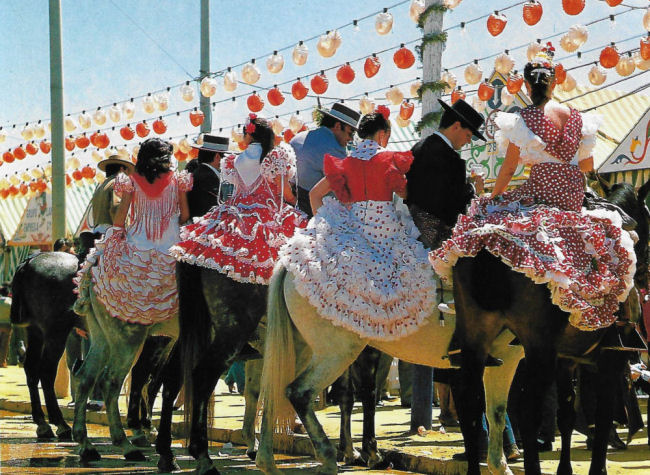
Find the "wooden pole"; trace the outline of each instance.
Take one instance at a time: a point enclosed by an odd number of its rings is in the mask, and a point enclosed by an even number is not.
[[[210,15],[209,0],[201,0],[201,17],[200,30],[201,34],[200,45],[201,58],[200,63],[200,81],[210,73]],[[212,121],[210,99],[200,94],[200,108],[204,115],[204,120],[201,126],[201,133],[209,133],[212,128]]]

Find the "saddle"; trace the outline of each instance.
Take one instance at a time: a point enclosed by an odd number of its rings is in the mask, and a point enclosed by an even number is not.
[[[620,215],[622,219],[622,228],[626,231],[633,231],[637,226],[637,222],[618,206],[608,201],[604,198],[596,194],[597,193],[588,187],[585,191],[583,202],[583,206],[587,209],[591,211],[599,209],[605,209],[610,211],[614,211]]]

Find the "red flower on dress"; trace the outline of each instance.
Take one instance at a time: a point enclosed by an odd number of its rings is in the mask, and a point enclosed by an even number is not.
[[[376,108],[376,112],[379,113],[384,116],[385,119],[388,120],[390,115],[390,110],[387,106],[383,105],[381,105]]]

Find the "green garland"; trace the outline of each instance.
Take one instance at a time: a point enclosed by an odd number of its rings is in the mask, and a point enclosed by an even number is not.
[[[444,81],[437,81],[433,82],[429,82],[422,85],[418,90],[418,100],[422,101],[423,93],[428,90],[434,93],[442,91],[449,87],[448,83]]]
[[[429,127],[435,127],[439,123],[441,118],[444,111],[441,108],[440,110],[433,112],[428,113],[423,116],[420,121],[416,124],[415,129],[420,134],[424,128]]]
[[[423,36],[422,44],[415,47],[415,49],[419,56],[420,61],[422,62],[422,56],[424,49],[427,45],[432,43],[439,42],[446,43],[448,36],[446,32],[442,32],[440,33],[434,33],[428,34]]]
[[[444,5],[440,4],[438,5],[431,5],[422,12],[419,17],[417,26],[421,29],[423,29],[427,19],[432,12],[440,12],[445,13],[449,8]]]

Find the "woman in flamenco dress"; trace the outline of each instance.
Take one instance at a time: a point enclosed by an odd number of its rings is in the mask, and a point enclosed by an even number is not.
[[[296,202],[288,181],[295,173],[295,154],[291,146],[282,143],[274,148],[275,134],[266,120],[250,113],[245,125],[244,143],[248,146],[239,156],[230,155],[222,159],[221,167],[222,179],[235,185],[233,195],[224,203],[213,208],[193,223],[182,228],[180,242],[170,250],[177,260],[217,270],[238,282],[268,285],[277,257],[279,248],[293,235],[296,228],[307,226],[307,216],[290,205]]]
[[[392,193],[405,197],[406,174],[413,160],[412,152],[392,152],[385,149],[390,136],[389,110],[381,105],[376,112],[364,116],[359,123],[358,134],[361,140],[349,156],[341,159],[326,154],[324,158],[324,178],[310,190],[310,201],[315,214],[306,229],[302,229],[281,249],[279,261],[293,276],[297,291],[315,307],[323,318],[365,337],[389,340],[408,335],[430,314],[435,304],[434,280],[424,247],[417,239],[419,234],[405,206],[395,206]],[[336,197],[327,196],[332,191]]]
[[[437,250],[430,253],[430,260],[436,272],[443,278],[450,279],[453,266],[459,258],[476,256],[483,248],[498,257],[515,271],[523,273],[538,284],[546,284],[550,290],[553,303],[570,314],[570,324],[582,330],[596,330],[612,324],[620,302],[624,301],[632,287],[636,261],[631,236],[621,229],[621,218],[616,212],[600,209],[590,211],[582,208],[585,182],[583,173],[593,170],[592,152],[601,118],[593,113],[583,114],[551,100],[555,82],[552,45],[548,46],[524,67],[525,84],[533,104],[517,113],[498,112],[495,121],[499,129],[495,136],[499,148],[506,154],[491,196],[474,199],[466,215],[460,217],[450,238]],[[504,192],[518,165],[523,162],[531,167],[527,182],[512,191]]]

